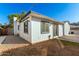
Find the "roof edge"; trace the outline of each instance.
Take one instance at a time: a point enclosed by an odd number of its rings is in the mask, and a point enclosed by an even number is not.
[[[57,22],[61,24],[64,24],[64,22],[60,22],[53,19],[49,17],[39,13],[35,12],[31,10],[27,12],[26,15],[22,18],[21,19],[25,18],[26,16],[33,13],[34,14],[36,14],[46,17],[46,18],[51,20],[52,21]]]

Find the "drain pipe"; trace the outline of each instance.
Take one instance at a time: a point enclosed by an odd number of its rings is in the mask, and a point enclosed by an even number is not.
[[[51,35],[49,35],[48,38],[50,40]]]

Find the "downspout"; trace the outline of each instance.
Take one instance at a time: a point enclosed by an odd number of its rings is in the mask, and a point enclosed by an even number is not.
[[[17,26],[16,28],[17,22],[17,17],[15,17],[13,18],[14,22],[14,35],[16,35],[17,31]]]

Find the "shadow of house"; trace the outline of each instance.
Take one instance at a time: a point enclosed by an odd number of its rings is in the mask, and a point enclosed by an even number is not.
[[[6,39],[1,43],[4,44],[31,44],[29,42],[25,40],[18,36],[8,35],[10,36],[6,36]]]

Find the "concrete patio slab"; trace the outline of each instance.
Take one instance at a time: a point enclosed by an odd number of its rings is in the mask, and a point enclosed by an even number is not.
[[[1,45],[4,40],[5,40],[6,36],[0,36],[0,43]]]
[[[8,35],[10,36],[6,36],[6,39],[1,43],[4,44],[28,44],[29,42],[25,40],[18,36]]]
[[[8,35],[10,36],[1,36],[0,39],[0,44],[1,42],[0,47],[0,56],[2,52],[8,50],[17,48],[25,46],[29,46],[27,45],[31,44],[27,41],[23,39],[18,36]],[[1,41],[1,39],[2,39],[2,40]]]

